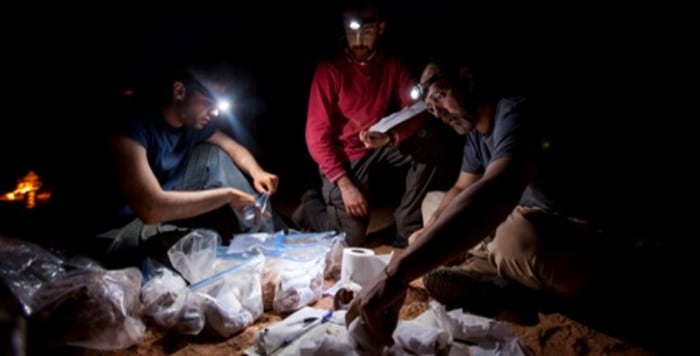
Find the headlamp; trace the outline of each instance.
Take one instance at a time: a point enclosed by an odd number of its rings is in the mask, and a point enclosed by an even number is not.
[[[215,116],[229,111],[231,107],[231,102],[227,99],[216,93],[203,84],[198,80],[194,80],[190,85],[193,89],[199,92],[216,103],[216,108],[214,112]]]
[[[347,21],[346,25],[349,29],[354,30],[358,30],[362,28],[364,26],[378,21],[379,20],[376,16],[360,17],[354,16],[356,17],[352,17]]]
[[[439,73],[435,74],[425,81],[417,84],[411,89],[410,96],[412,99],[416,100],[420,99],[421,100],[425,99],[425,95],[426,95],[429,87],[438,80],[444,76]]]

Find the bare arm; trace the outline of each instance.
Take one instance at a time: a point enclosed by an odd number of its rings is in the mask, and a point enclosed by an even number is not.
[[[278,177],[265,171],[260,166],[249,150],[222,132],[217,130],[207,141],[220,147],[232,158],[235,163],[242,171],[253,179],[256,190],[261,193],[265,191],[272,195],[276,191],[278,182]]]
[[[126,138],[118,138],[113,141],[112,149],[115,165],[115,173],[120,187],[137,216],[147,224],[189,218],[203,214],[227,204],[238,207],[248,204],[254,204],[255,198],[248,194],[232,188],[219,188],[207,190],[186,192],[176,191],[166,191],[162,189],[148,162],[145,148],[133,140]]]
[[[336,185],[339,187],[345,208],[346,212],[350,215],[355,216],[366,216],[368,213],[368,204],[363,194],[354,184],[350,178],[349,179],[345,173],[336,181]]]
[[[263,171],[256,160],[248,150],[228,136],[218,130],[208,139],[208,142],[215,144],[220,147],[229,154],[239,168],[240,167],[247,175],[252,176]]]
[[[529,164],[517,163],[509,158],[500,158],[489,164],[483,177],[455,196],[432,225],[425,230],[420,239],[408,247],[402,255],[391,262],[387,271],[397,282],[406,285],[423,274],[461,254],[493,231],[504,220],[517,204],[531,174],[532,170]]]

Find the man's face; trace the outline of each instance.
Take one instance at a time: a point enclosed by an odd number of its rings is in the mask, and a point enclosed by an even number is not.
[[[365,19],[377,16],[370,12],[361,12],[357,14],[347,14],[344,18],[344,23],[347,45],[349,50],[356,59],[361,61],[369,59],[375,50],[378,37],[384,32],[385,22],[376,20],[371,22],[367,22],[363,23],[362,21],[354,22],[357,19]],[[355,25],[359,24],[359,28]]]
[[[183,124],[198,129],[204,128],[210,120],[216,117],[220,114],[217,100],[205,94],[202,90],[198,90],[196,86],[193,86],[188,89],[191,91],[181,103],[180,109],[180,116]],[[223,95],[225,88],[221,85],[210,83],[206,87],[214,94]]]
[[[448,80],[440,79],[429,86],[424,99],[428,107],[428,111],[446,124],[450,126],[460,135],[465,135],[473,128],[474,124],[473,114],[468,112],[464,105],[464,101],[460,94],[456,89],[450,86]],[[424,82],[437,73],[437,68],[426,68],[421,78],[421,82]]]

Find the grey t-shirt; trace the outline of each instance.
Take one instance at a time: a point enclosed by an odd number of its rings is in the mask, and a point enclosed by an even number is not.
[[[484,135],[474,130],[467,135],[464,148],[462,170],[474,174],[483,174],[489,163],[499,158],[507,157],[511,159],[531,161],[535,162],[537,169],[534,179],[528,184],[519,203],[527,206],[536,206],[571,216],[583,217],[589,215],[588,209],[589,204],[583,201],[583,197],[578,188],[582,182],[576,180],[577,175],[565,162],[568,155],[553,144],[558,139],[551,137],[553,132],[549,130],[543,115],[529,99],[522,97],[507,97],[499,100],[496,105],[494,120],[489,135]]]

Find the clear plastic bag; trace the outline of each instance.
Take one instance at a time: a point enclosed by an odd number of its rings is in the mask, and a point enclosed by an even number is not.
[[[274,283],[274,296],[272,300],[272,310],[279,313],[285,313],[297,310],[320,299],[322,295],[324,269],[328,248],[321,244],[313,244],[305,246],[287,246],[271,251],[266,251],[266,258],[270,262],[266,264],[268,283]]]
[[[183,276],[188,282],[193,283],[202,280],[213,273],[213,262],[216,257],[217,247],[220,243],[220,236],[215,232],[211,230],[201,229],[196,229],[183,237],[168,250],[168,256],[173,268]]]
[[[139,342],[145,334],[145,327],[140,318],[141,305],[139,295],[142,274],[135,268],[116,270],[105,270],[88,258],[74,258],[66,260],[33,243],[0,236],[0,277],[22,304],[23,309],[37,329],[43,330],[46,342],[50,344],[63,344],[99,350],[115,350],[127,348]]]
[[[270,233],[274,232],[274,222],[272,214],[272,208],[269,200],[269,194],[263,193],[258,198],[255,205],[250,205],[244,208],[242,212],[235,210],[241,228],[245,233],[266,232]]]
[[[260,233],[236,234],[227,248],[223,248],[228,253],[241,253],[258,250],[266,256],[265,268],[262,277],[262,293],[264,310],[273,310],[277,312],[286,312],[293,311],[317,300],[321,297],[324,279],[325,276],[340,276],[340,267],[342,260],[342,249],[345,245],[345,233],[337,234],[333,231],[306,233],[292,230],[287,233],[280,231],[274,233]]]
[[[0,236],[0,277],[22,305],[25,314],[30,315],[38,309],[34,299],[36,292],[46,283],[61,278],[66,275],[66,268],[62,259],[36,244]]]
[[[135,268],[108,271],[96,268],[89,268],[72,272],[64,277],[47,283],[36,292],[35,299],[41,306],[33,316],[38,328],[53,334],[48,339],[53,339],[58,343],[98,350],[112,350],[125,349],[138,343],[145,334],[145,326],[140,318],[141,305],[139,295],[141,280],[141,272]]]
[[[262,294],[260,282],[265,259],[263,254],[255,254],[218,256],[215,266],[216,273],[202,280],[190,285],[189,289],[198,296],[206,318],[207,327],[217,334],[223,337],[228,337],[244,329],[260,317],[263,313]]]
[[[155,324],[164,329],[170,330],[189,335],[197,335],[202,331],[205,325],[205,317],[197,299],[193,297],[184,279],[175,272],[151,259],[145,259],[143,268],[144,284],[141,289],[141,296],[144,307],[143,312],[144,316],[149,317]]]
[[[285,245],[297,245],[306,244],[323,243],[327,243],[337,236],[336,232],[331,230],[322,232],[302,232],[295,230],[290,230],[289,233],[283,236],[281,243]],[[343,237],[346,233],[342,233]]]
[[[233,254],[244,253],[256,248],[262,248],[271,250],[279,246],[285,235],[284,231],[279,231],[274,233],[266,232],[249,233],[235,234],[232,239],[229,245],[226,249],[226,253]]]

